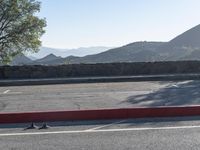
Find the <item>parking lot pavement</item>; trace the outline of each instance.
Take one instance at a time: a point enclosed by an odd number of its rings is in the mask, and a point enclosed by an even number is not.
[[[14,149],[18,150],[33,149],[42,149],[46,150],[53,149],[85,149],[90,150],[97,149],[130,149],[147,150],[151,149],[153,150],[168,149],[172,150],[177,149],[185,150],[192,149],[199,149],[200,139],[200,117],[181,117],[177,118],[158,118],[140,119],[118,120],[89,121],[66,122],[62,122],[48,123],[51,127],[49,129],[41,130],[36,129],[32,130],[23,130],[28,124],[8,125],[0,125],[0,148],[6,150]],[[41,126],[41,124],[37,124],[35,125]]]
[[[165,106],[188,105],[196,105],[200,104],[200,94],[199,90],[200,86],[200,81],[196,80],[196,81],[160,81],[132,82],[124,82],[102,83],[73,84],[46,85],[30,86],[20,86],[0,87],[0,112],[15,112],[38,111],[44,111],[67,110],[92,109],[119,108],[126,108],[142,106]]]

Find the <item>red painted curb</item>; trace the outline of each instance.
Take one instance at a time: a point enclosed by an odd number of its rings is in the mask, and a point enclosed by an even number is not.
[[[57,121],[78,120],[92,120],[113,119],[121,119],[136,118],[157,117],[168,117],[189,116],[196,116],[200,115],[200,106],[178,106],[176,107],[164,107],[142,108],[132,108],[114,109],[110,109],[88,110],[84,110],[66,111],[44,112],[34,112],[12,113],[1,113],[0,116],[0,123],[17,123],[36,122]]]

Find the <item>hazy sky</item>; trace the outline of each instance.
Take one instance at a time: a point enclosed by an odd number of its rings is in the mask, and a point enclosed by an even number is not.
[[[45,35],[42,37],[43,45],[56,48],[72,48],[94,46],[118,46],[137,41],[167,41],[179,34],[199,24],[200,24],[200,0],[39,0],[42,2],[41,9],[39,16],[46,19],[48,24]]]

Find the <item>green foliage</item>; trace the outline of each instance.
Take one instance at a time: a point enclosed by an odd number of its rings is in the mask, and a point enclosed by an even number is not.
[[[46,27],[46,23],[45,19],[40,19],[34,14],[40,11],[40,2],[38,2],[34,0],[0,0],[0,63],[8,63],[12,58],[18,54],[29,51],[33,52],[37,52],[41,44],[40,38],[45,31],[44,30],[45,25]]]

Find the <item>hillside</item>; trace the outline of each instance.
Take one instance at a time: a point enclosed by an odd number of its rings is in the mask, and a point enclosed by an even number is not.
[[[162,57],[163,62],[164,61],[168,61],[187,60],[200,60],[199,57],[200,59],[199,53],[200,55],[200,25],[197,25],[191,29],[179,35],[170,41],[164,44],[160,47],[157,49]]]
[[[23,65],[28,64],[32,62],[32,60],[24,55],[25,54],[22,54],[15,56],[10,64],[11,65]]]
[[[50,54],[46,56],[45,57],[34,61],[28,64],[31,65],[41,65],[39,64],[44,65],[50,65],[52,64],[48,62],[56,62],[58,60],[62,60],[62,57],[58,57],[53,54]]]
[[[142,62],[163,61],[169,61],[190,60],[200,60],[200,25],[198,25],[193,28],[179,35],[173,39],[168,42],[137,42],[123,46],[119,48],[112,49],[102,53],[94,55],[83,57],[77,60],[77,59],[71,62],[74,63],[99,63],[104,62],[102,63],[113,62]]]
[[[27,59],[27,64],[32,64],[53,65],[66,64],[89,63],[100,63],[123,62],[143,62],[166,61],[173,61],[196,60],[200,60],[200,25],[198,25],[193,28],[179,35],[173,39],[168,42],[135,42],[118,48],[114,48],[97,54],[89,55],[83,57],[79,57],[71,55],[66,57],[64,56],[66,55],[60,55],[63,57],[58,57],[53,54],[49,54],[49,55],[41,59],[39,59],[33,62],[31,61],[30,63]],[[49,49],[49,53],[55,50]],[[16,59],[15,62],[17,62]]]
[[[135,42],[121,47],[109,50],[105,52],[100,53],[95,55],[91,55],[80,58],[73,61],[70,63],[98,63],[121,62],[133,62],[142,61],[146,62],[151,61],[155,61],[159,59],[159,54],[156,53],[156,49],[161,45],[164,43],[160,42]]]

